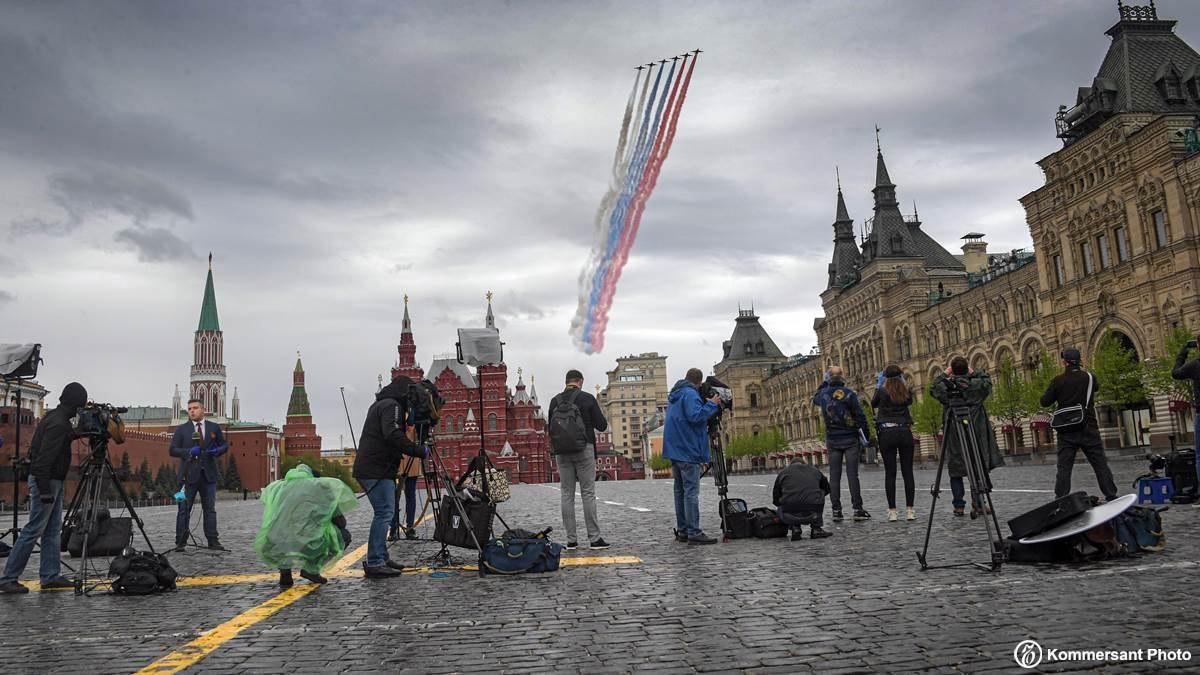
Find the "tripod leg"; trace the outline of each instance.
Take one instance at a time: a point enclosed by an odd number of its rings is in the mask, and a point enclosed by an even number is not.
[[[142,535],[151,554],[156,552],[144,528],[144,522],[137,513],[126,492],[117,477],[111,463],[106,460],[105,467],[111,478],[119,496],[128,512]],[[131,539],[128,545],[132,545],[132,536]]]
[[[932,501],[930,506],[923,548],[921,552],[917,554],[923,570],[929,568],[926,561],[931,535],[932,524],[936,511],[936,505],[940,492],[940,485],[946,461],[945,436],[943,436],[939,456],[938,468],[936,474],[935,482],[931,488]]]
[[[969,416],[965,415],[959,424],[959,435],[964,444],[964,457],[972,492],[971,496],[973,511],[984,510],[984,523],[988,534],[991,563],[990,567],[991,571],[999,571],[1004,558],[1004,546],[990,497],[991,489],[980,446],[971,426]]]

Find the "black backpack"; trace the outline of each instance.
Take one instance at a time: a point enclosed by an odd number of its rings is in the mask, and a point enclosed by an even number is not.
[[[577,388],[561,395],[556,405],[549,421],[549,436],[553,454],[572,454],[584,451],[587,444],[586,427],[581,410],[574,400],[581,394]]]
[[[115,593],[130,595],[146,595],[176,588],[177,573],[162,554],[141,552],[128,548],[110,562],[109,574],[112,579],[112,588]]]

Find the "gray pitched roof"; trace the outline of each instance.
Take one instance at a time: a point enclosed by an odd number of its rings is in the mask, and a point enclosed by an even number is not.
[[[1090,86],[1078,88],[1073,109],[1060,111],[1057,122],[1060,137],[1069,143],[1087,135],[1113,114],[1125,112],[1158,113],[1181,112],[1200,112],[1200,54],[1174,33],[1175,20],[1158,20],[1156,9],[1152,5],[1144,7],[1124,6],[1120,8],[1121,20],[1106,32],[1112,39],[1098,72]],[[1166,77],[1178,77],[1178,91],[1160,90],[1159,81]],[[1170,101],[1164,94],[1172,94]]]
[[[874,216],[871,221],[870,233],[863,245],[863,259],[868,262],[876,258],[901,257],[924,257],[926,268],[944,268],[960,270],[965,269],[962,263],[921,229],[919,221],[914,218],[907,221],[900,211],[895,192],[895,185],[891,181],[881,152],[877,152],[877,184],[873,189],[875,200]]]
[[[909,231],[918,255],[924,256],[926,263],[926,268],[937,268],[965,270],[965,264],[956,256],[951,253],[921,229],[918,221],[908,223]]]
[[[773,341],[752,310],[739,310],[739,314],[736,319],[734,331],[729,341],[723,344],[729,349],[724,359],[730,361],[772,359],[782,359],[786,358],[782,352]]]
[[[448,358],[440,358],[434,360],[426,376],[432,381],[436,381],[443,371],[448,369],[459,378],[466,388],[473,388],[477,387],[475,378],[471,371],[465,364],[459,363],[456,359]]]

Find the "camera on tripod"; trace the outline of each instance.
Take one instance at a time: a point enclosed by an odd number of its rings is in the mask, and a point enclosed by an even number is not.
[[[717,412],[708,420],[708,426],[710,433],[719,427],[724,410],[733,410],[733,390],[714,376],[710,375],[700,384],[699,391],[702,400],[709,400],[715,395],[721,397]]]
[[[91,402],[79,409],[72,421],[74,432],[77,437],[87,437],[93,441],[93,450],[101,451],[104,447],[106,441],[112,440],[117,444],[124,444],[124,423],[120,416],[129,410],[125,407],[114,406],[107,403],[100,403]]]
[[[416,439],[420,443],[427,442],[429,433],[432,428],[440,419],[440,410],[445,401],[433,383],[427,379],[420,382],[410,384],[404,402],[408,412],[409,424],[417,428],[420,438]]]

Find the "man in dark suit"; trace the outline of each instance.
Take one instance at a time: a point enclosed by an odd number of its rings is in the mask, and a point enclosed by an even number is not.
[[[228,446],[219,425],[204,420],[205,412],[203,405],[198,399],[192,399],[188,401],[188,421],[177,428],[170,444],[170,455],[181,460],[179,475],[184,487],[185,499],[179,505],[176,526],[176,551],[184,551],[189,530],[190,513],[198,493],[202,503],[204,532],[209,550],[227,550],[219,541],[215,511],[216,483],[219,476],[217,458],[227,452]]]

